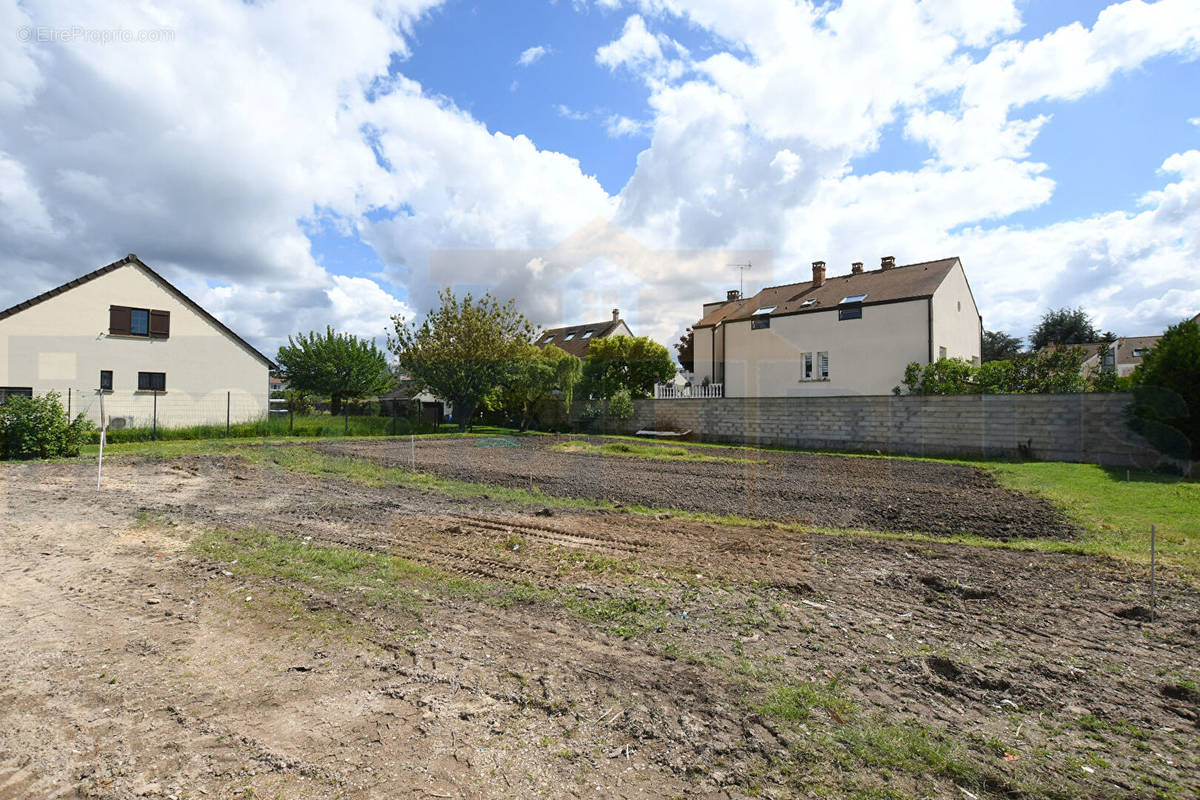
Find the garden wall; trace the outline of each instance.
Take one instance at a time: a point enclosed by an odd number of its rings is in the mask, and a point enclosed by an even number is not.
[[[1047,395],[877,396],[636,400],[634,417],[619,425],[609,424],[609,430],[629,434],[641,430],[692,430],[700,441],[950,457],[1017,457],[1149,468],[1157,467],[1163,458],[1125,424],[1124,411],[1133,398],[1125,393]]]

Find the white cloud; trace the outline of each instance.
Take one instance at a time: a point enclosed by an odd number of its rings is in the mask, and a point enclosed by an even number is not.
[[[553,51],[548,47],[543,45],[536,45],[526,49],[521,53],[516,62],[519,66],[526,67],[531,66]]]
[[[647,125],[643,123],[618,114],[608,116],[605,123],[606,130],[610,136],[614,138],[636,136],[644,134],[647,129]]]

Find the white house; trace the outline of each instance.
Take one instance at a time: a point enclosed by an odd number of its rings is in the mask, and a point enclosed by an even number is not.
[[[99,423],[101,400],[112,427],[149,426],[155,422],[162,427],[249,421],[267,416],[271,361],[132,254],[0,313],[0,399],[11,394],[41,394],[52,390],[60,392],[74,414],[81,412]]]
[[[878,270],[864,271],[862,262],[855,262],[849,274],[827,278],[824,261],[813,262],[811,281],[765,288],[747,300],[734,289],[725,300],[703,305],[703,317],[693,327],[696,382],[722,385],[726,397],[774,397],[828,395],[884,395],[901,383],[907,363],[927,363],[946,357],[959,357],[978,364],[981,354],[982,321],[958,257],[897,267],[892,257],[884,257]]]

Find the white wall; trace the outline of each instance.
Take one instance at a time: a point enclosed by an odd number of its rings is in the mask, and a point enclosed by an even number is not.
[[[776,397],[889,394],[901,381],[905,366],[912,361],[926,362],[928,354],[928,308],[925,299],[863,307],[861,319],[839,321],[837,309],[771,318],[771,328],[752,330],[750,320],[724,324],[726,355],[725,397]],[[803,353],[829,353],[829,381],[802,380]]]
[[[978,310],[974,302],[961,264],[956,264],[951,270],[935,292],[933,298],[934,359],[939,358],[940,348],[945,347],[947,358],[960,358],[970,361],[981,358],[981,323]]]
[[[99,371],[113,370],[113,391],[104,395],[105,410],[111,416],[135,416],[135,425],[149,425],[155,403],[160,427],[225,423],[227,394],[233,423],[263,418],[268,410],[268,365],[180,299],[137,264],[128,264],[0,321],[0,386],[32,387],[37,395],[53,389],[72,396],[72,412],[82,412],[95,421],[99,421]],[[170,311],[169,339],[108,336],[110,304]],[[166,373],[166,392],[157,394],[137,391],[138,371]]]

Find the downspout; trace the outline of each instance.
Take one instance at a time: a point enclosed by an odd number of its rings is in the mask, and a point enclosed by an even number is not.
[[[928,363],[934,363],[934,345],[933,322],[933,299],[932,295],[927,299],[928,321]]]

